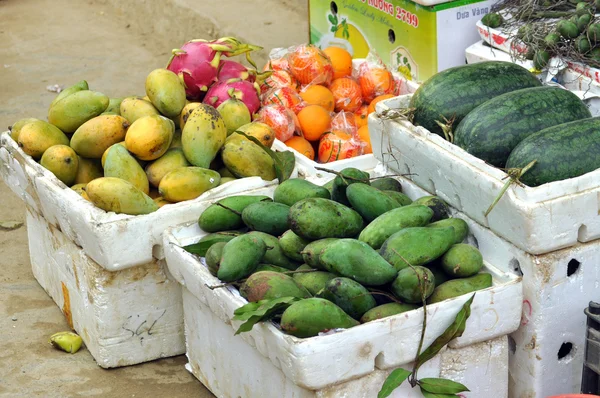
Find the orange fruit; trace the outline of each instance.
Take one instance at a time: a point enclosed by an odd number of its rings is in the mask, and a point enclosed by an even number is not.
[[[296,129],[296,126],[294,120],[295,115],[292,111],[280,105],[269,105],[261,108],[255,121],[259,121],[268,125],[275,131],[275,137],[279,140],[284,142],[292,137]]]
[[[315,153],[314,149],[311,143],[304,138],[299,136],[294,136],[291,138],[284,142],[287,146],[292,148],[308,158],[314,161]]]
[[[368,114],[375,112],[375,105],[379,102],[386,99],[393,98],[396,96],[393,94],[386,94],[378,96],[372,100],[368,107]]]
[[[368,124],[368,108],[370,108],[366,105],[362,105],[359,109],[359,110],[355,112],[354,117],[355,115],[355,123],[357,127],[358,128],[359,128]]]
[[[363,148],[363,153],[365,154],[369,154],[373,153],[371,143],[368,125],[366,125],[359,128],[357,133],[359,137],[359,139],[363,142],[367,144]]]
[[[319,85],[309,85],[303,89],[300,93],[301,98],[307,103],[313,105],[319,105],[323,107],[329,111],[329,112],[333,112],[335,103],[333,93],[327,88],[323,86]]]
[[[336,46],[332,46],[325,49],[322,51],[330,58],[333,68],[334,72],[333,79],[337,79],[343,77],[351,75],[352,71],[352,57],[350,53],[344,49]]]
[[[363,103],[361,88],[355,80],[347,77],[344,77],[334,80],[331,84],[329,88],[333,94],[335,101],[335,111],[343,111],[356,112]]]
[[[362,154],[362,148],[360,142],[354,139],[352,135],[342,131],[334,130],[323,135],[320,140],[318,150],[318,161],[321,163],[326,163],[358,156]]]
[[[333,68],[330,59],[317,47],[313,45],[300,45],[291,52],[288,57],[289,69],[294,77],[303,85],[312,84],[329,84],[333,78]]]
[[[318,105],[309,105],[302,109],[297,115],[300,126],[305,139],[309,141],[318,141],[322,134],[329,130],[331,123],[331,117],[329,112],[324,108]]]
[[[261,85],[261,94],[265,94],[267,92],[271,89],[283,87],[289,87],[296,91],[297,91],[298,87],[298,82],[292,77],[290,73],[284,70],[276,70],[268,77],[264,81]]]
[[[372,102],[377,96],[394,93],[395,89],[395,81],[391,72],[384,67],[371,67],[365,62],[360,68],[358,80],[361,89],[363,100],[368,103]]]

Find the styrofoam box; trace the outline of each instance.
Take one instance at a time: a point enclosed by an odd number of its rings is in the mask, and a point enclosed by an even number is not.
[[[385,370],[410,363],[415,358],[423,317],[423,308],[365,324],[337,333],[306,339],[299,339],[283,333],[271,323],[259,324],[250,332],[234,337],[233,333],[241,323],[231,320],[234,310],[246,303],[235,288],[221,288],[212,290],[209,286],[220,283],[197,257],[185,251],[180,247],[197,241],[205,234],[196,223],[168,229],[165,233],[165,256],[171,274],[184,286],[184,315],[189,357],[193,372],[219,396],[237,396],[252,397],[267,396],[253,381],[266,377],[281,386],[284,396],[311,396],[305,390],[331,391],[333,385],[369,375],[376,369]],[[476,293],[464,335],[451,343],[451,348],[461,348],[506,335],[516,329],[520,319],[522,296],[520,277],[500,271],[486,262],[486,270],[494,276],[494,286]],[[470,296],[466,295],[428,306],[428,326],[423,345],[428,346],[452,322],[455,315]],[[484,382],[490,374],[481,379],[481,394],[491,388],[489,396],[505,396],[502,392],[507,386]],[[250,356],[256,360],[249,364],[245,356],[240,366],[257,373],[231,372],[240,357],[240,352],[255,352]],[[475,393],[479,375],[466,381],[474,397],[483,396]],[[255,194],[272,195],[274,189],[270,187],[254,191]],[[275,368],[280,369],[285,378],[269,376]],[[248,347],[231,350],[229,357],[222,347]],[[246,393],[239,392],[243,385],[247,387]],[[234,373],[237,381],[230,377]],[[502,376],[494,373],[493,378]]]
[[[41,215],[52,225],[59,228],[72,242],[83,248],[84,252],[106,270],[115,271],[152,262],[155,258],[162,259],[162,233],[166,228],[198,217],[204,201],[211,198],[221,198],[249,189],[277,184],[276,180],[268,182],[258,177],[246,178],[230,182],[210,190],[193,200],[163,206],[158,211],[145,215],[134,216],[122,214],[109,213],[96,207],[61,182],[49,171],[44,168],[23,152],[11,138],[9,132],[0,135],[0,174],[6,183],[28,206]],[[282,144],[273,144],[275,150],[288,149]],[[297,176],[296,168],[293,175]]]
[[[600,237],[599,199],[600,195],[600,169],[579,177],[551,183],[536,187],[520,187],[513,183],[488,216],[483,215],[498,195],[506,181],[507,173],[488,164],[447,141],[443,138],[405,120],[382,119],[373,114],[369,118],[369,128],[375,157],[397,173],[410,174],[409,178],[426,191],[439,196],[451,205],[528,253],[541,254],[575,245],[579,242],[588,242]],[[389,109],[408,107],[411,95],[393,98],[377,104],[378,113]]]
[[[181,289],[180,284],[170,278],[164,260],[154,260],[149,263],[114,272],[106,270],[86,255],[84,251],[56,227],[49,223],[32,209],[27,209],[27,228],[32,268],[35,278],[62,310],[69,324],[83,339],[87,348],[100,367],[107,368],[131,365],[164,357],[179,355],[185,352]]]

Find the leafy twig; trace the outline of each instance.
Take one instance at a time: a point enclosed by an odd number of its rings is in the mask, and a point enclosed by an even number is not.
[[[511,168],[506,170],[507,176],[502,179],[509,179],[504,185],[499,193],[485,213],[484,215],[486,218],[508,189],[511,184],[515,183],[521,186],[524,185],[520,182],[520,178],[529,170],[534,166],[537,161],[538,160],[534,160],[521,169],[517,168]]]

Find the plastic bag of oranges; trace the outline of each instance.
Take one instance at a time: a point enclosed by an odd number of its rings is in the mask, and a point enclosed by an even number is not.
[[[269,60],[264,67],[263,71],[273,70],[274,71],[281,70],[288,71],[289,67],[288,60],[287,62],[288,49],[284,48],[276,48],[271,51],[269,55]]]
[[[287,57],[288,69],[294,78],[295,77],[301,85],[316,84],[323,84],[327,85],[332,81],[334,74],[334,70],[330,58],[321,50],[317,46],[304,44],[288,49]]]
[[[265,123],[274,130],[277,139],[284,142],[292,138],[295,132],[299,130],[299,124],[297,121],[296,115],[289,109],[279,104],[273,104],[271,105],[263,106],[259,111],[255,120]]]
[[[339,160],[346,159],[362,155],[366,144],[359,139],[358,134],[358,130],[354,114],[350,112],[340,112],[332,119],[330,131],[322,135],[319,141],[317,160],[321,163],[326,163]]]
[[[263,95],[270,90],[283,87],[288,87],[296,91],[298,90],[298,83],[291,75],[288,71],[284,70],[276,70],[263,81],[260,87]]]
[[[291,110],[296,113],[301,109],[299,106],[303,101],[301,97],[293,88],[289,87],[277,87],[279,88],[274,88],[268,91],[262,95],[261,101],[263,105],[269,105],[274,104],[281,105]]]
[[[367,57],[366,61],[359,65],[357,70],[355,69],[353,74],[356,78],[361,90],[363,102],[369,103],[374,99],[379,96],[387,94],[396,94],[396,80],[391,72],[385,65],[381,59],[375,53],[371,52]]]

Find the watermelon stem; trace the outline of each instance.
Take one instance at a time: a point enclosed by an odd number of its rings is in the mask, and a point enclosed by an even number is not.
[[[521,169],[517,168],[510,168],[506,170],[507,176],[502,179],[510,178],[509,179],[502,188],[499,194],[487,210],[484,216],[487,217],[492,210],[502,197],[506,191],[507,191],[511,184],[515,183],[521,186],[524,186],[519,180],[524,174],[534,166],[537,161],[538,160],[534,160]]]
[[[384,110],[380,113],[377,113],[377,116],[381,119],[397,119],[406,120],[412,123],[414,115],[416,108],[407,108],[391,109],[392,108]]]
[[[440,127],[444,133],[445,139],[451,143],[453,143],[454,138],[452,129],[455,121],[455,116],[454,116],[449,119],[445,118],[447,117],[442,116],[443,120],[444,118],[444,123],[441,122],[436,120],[436,122]]]

